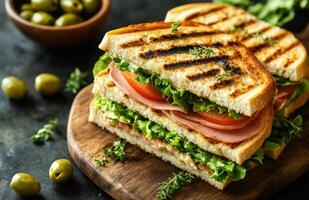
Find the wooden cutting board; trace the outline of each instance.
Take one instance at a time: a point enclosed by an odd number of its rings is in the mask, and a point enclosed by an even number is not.
[[[179,171],[170,164],[165,162],[160,159],[142,151],[138,148],[130,144],[126,148],[127,157],[124,163],[110,161],[106,167],[97,167],[94,160],[103,156],[102,149],[111,145],[118,138],[109,132],[105,131],[93,124],[88,122],[88,109],[92,96],[91,92],[92,84],[83,89],[76,97],[71,108],[68,124],[67,138],[69,151],[74,161],[86,175],[102,189],[116,199],[130,199],[134,200],[149,199],[155,199],[155,192],[161,182],[166,181],[173,172]],[[220,191],[202,181],[197,180],[193,183],[182,188],[174,197],[174,199],[219,199],[224,200],[233,199],[255,199],[265,197],[281,189],[301,175],[309,169],[309,139],[308,134],[301,139],[295,140],[290,143],[278,161],[268,160],[261,166],[249,172],[245,180],[233,183],[227,187],[224,191]],[[305,121],[305,133],[309,132],[309,120]]]

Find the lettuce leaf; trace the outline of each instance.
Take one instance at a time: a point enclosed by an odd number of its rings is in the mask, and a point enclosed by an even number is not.
[[[273,76],[273,78],[276,83],[276,85],[277,87],[294,85],[298,84],[298,82],[289,80],[290,79],[282,78],[284,77]]]
[[[213,170],[211,177],[217,181],[221,182],[225,182],[229,177],[234,181],[236,181],[244,178],[247,170],[242,166],[235,163],[231,161],[227,161],[214,154],[207,152],[188,140],[182,136],[178,134],[169,131],[158,124],[143,117],[137,114],[128,108],[117,103],[109,100],[101,96],[97,95],[95,98],[95,104],[96,108],[101,110],[104,112],[111,112],[115,115],[115,119],[116,119],[123,123],[130,124],[134,130],[141,133],[149,139],[159,139],[164,142],[176,148],[180,152],[188,155],[192,158],[195,163],[207,165],[211,169]]]
[[[287,142],[293,138],[298,137],[300,137],[300,135],[302,131],[303,120],[301,116],[302,115],[297,115],[296,117],[291,119],[287,119],[282,116],[275,116],[273,123],[272,132],[270,137],[266,139],[262,147],[266,150],[276,150],[280,148],[283,144],[287,144]]]
[[[104,54],[103,54],[95,64],[93,68],[93,76],[95,77],[101,70],[106,69],[112,60],[112,58],[106,53]]]
[[[112,59],[115,63],[117,68],[118,68],[122,71],[126,71],[131,72],[136,74],[136,80],[141,83],[145,84],[150,82],[156,89],[160,91],[163,96],[172,104],[180,107],[187,112],[191,108],[194,112],[202,112],[217,111],[221,114],[225,113],[229,116],[237,120],[241,119],[243,115],[238,113],[235,111],[219,105],[215,103],[200,97],[190,92],[186,91],[182,89],[177,89],[173,87],[171,83],[167,80],[161,79],[156,75],[151,74],[141,68],[134,65],[128,63],[118,58],[113,58],[106,53],[102,56],[102,59],[100,58],[98,66],[102,65],[104,59],[107,60],[105,57],[109,57],[108,61],[110,62]]]

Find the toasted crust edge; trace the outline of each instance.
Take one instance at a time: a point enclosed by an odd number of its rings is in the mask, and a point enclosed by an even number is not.
[[[284,117],[289,117],[289,115],[293,113],[296,110],[304,105],[305,105],[309,98],[309,92],[307,92],[305,93],[290,103],[288,106],[284,107],[282,111],[281,111]]]
[[[199,177],[203,180],[214,186],[218,189],[222,190],[232,181],[229,181],[229,180],[224,183],[219,182],[214,180],[209,177],[211,175],[205,170],[194,169],[194,168],[178,159],[177,160],[178,156],[173,155],[173,153],[169,152],[165,152],[158,150],[148,143],[143,143],[142,140],[138,140],[138,139],[134,137],[134,134],[139,134],[132,130],[129,132],[120,128],[113,127],[108,125],[108,124],[104,118],[101,111],[96,110],[93,106],[90,106],[90,108],[89,121],[95,123],[102,128],[107,130],[112,133],[134,145],[138,146],[140,148],[144,151],[154,155],[158,157],[167,162],[169,162],[176,167],[189,172]]]

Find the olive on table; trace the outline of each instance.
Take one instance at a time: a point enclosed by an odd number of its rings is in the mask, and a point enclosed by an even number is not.
[[[23,3],[20,9],[21,11],[32,10],[33,10],[31,6],[31,4],[27,3],[24,4]]]
[[[53,12],[57,10],[58,6],[58,0],[31,0],[31,8],[36,11],[40,11]]]
[[[78,0],[60,0],[60,5],[63,11],[67,13],[73,13],[78,15],[79,14],[83,11],[83,7],[82,3]]]
[[[58,18],[55,22],[55,26],[64,26],[76,24],[81,22],[84,21],[81,17],[75,14],[71,13],[67,13],[63,15]]]
[[[19,15],[21,15],[19,16],[26,20],[29,21],[31,21],[31,19],[33,15],[34,12],[30,10],[26,10],[22,11]]]
[[[32,196],[36,195],[40,192],[41,188],[40,184],[37,179],[33,176],[27,173],[18,173],[13,176],[11,181],[10,186],[15,192],[22,196]]]
[[[41,73],[43,74],[39,74],[35,79],[35,89],[39,92],[44,95],[52,95],[58,93],[61,89],[61,81],[59,77],[53,74],[47,73]]]
[[[63,183],[68,181],[72,177],[73,169],[72,165],[70,161],[66,159],[58,159],[53,162],[49,170],[49,175],[50,179],[57,183]]]
[[[32,23],[43,25],[53,25],[54,23],[54,17],[47,13],[48,12],[38,11],[40,12],[35,12],[32,17],[31,20]]]
[[[16,100],[24,98],[27,92],[27,88],[25,83],[21,80],[13,76],[8,76],[2,80],[2,84],[1,84],[3,92],[8,98]]]
[[[88,16],[92,16],[97,13],[98,9],[99,10],[101,6],[101,0],[82,0],[82,3],[84,7],[84,9]]]

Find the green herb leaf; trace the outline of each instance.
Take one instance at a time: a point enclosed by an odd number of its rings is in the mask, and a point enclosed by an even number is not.
[[[49,122],[42,127],[44,128],[39,129],[36,134],[31,137],[31,138],[34,143],[38,143],[49,140],[51,139],[54,132],[54,130],[58,123],[58,119],[57,118],[50,120]]]
[[[125,140],[118,140],[120,141],[115,141],[112,146],[104,149],[104,152],[107,156],[112,157],[116,159],[116,161],[121,161],[121,163],[124,159],[126,154],[124,148],[125,150],[126,142]]]
[[[294,85],[298,84],[298,82],[289,80],[290,79],[282,78],[284,77],[273,76],[274,81],[276,82],[276,86],[287,86]]]
[[[171,28],[172,32],[176,32],[179,26],[181,26],[181,22],[175,22],[171,24]]]
[[[196,56],[196,57],[203,58],[209,58],[214,52],[215,51],[211,48],[204,46],[200,46],[198,47],[194,47],[190,49],[189,48],[189,53]]]
[[[105,167],[108,162],[107,158],[105,157],[104,157],[100,159],[95,159],[95,161],[98,167]]]
[[[263,40],[269,44],[270,45],[276,44],[278,41],[269,37],[265,36],[264,36],[258,32],[256,33],[254,33],[254,37],[258,39]]]
[[[87,79],[87,73],[82,72],[79,68],[76,68],[74,72],[71,73],[66,83],[66,88],[64,89],[68,92],[73,92],[71,93],[76,94],[81,88],[87,84],[86,77]]]
[[[195,178],[192,174],[185,172],[180,172],[178,173],[173,173],[173,177],[168,180],[168,181],[161,183],[160,187],[156,190],[156,194],[157,200],[163,200],[170,199],[174,193],[180,189],[183,186],[192,182]]]
[[[230,69],[225,70],[225,72],[221,74],[216,75],[216,80],[219,81],[224,80],[225,79],[236,71],[236,68],[232,67],[228,68]]]
[[[106,54],[103,54],[95,64],[93,70],[93,76],[95,77],[98,73],[104,69],[106,69],[110,63],[111,63],[112,59],[108,53],[104,53]]]

